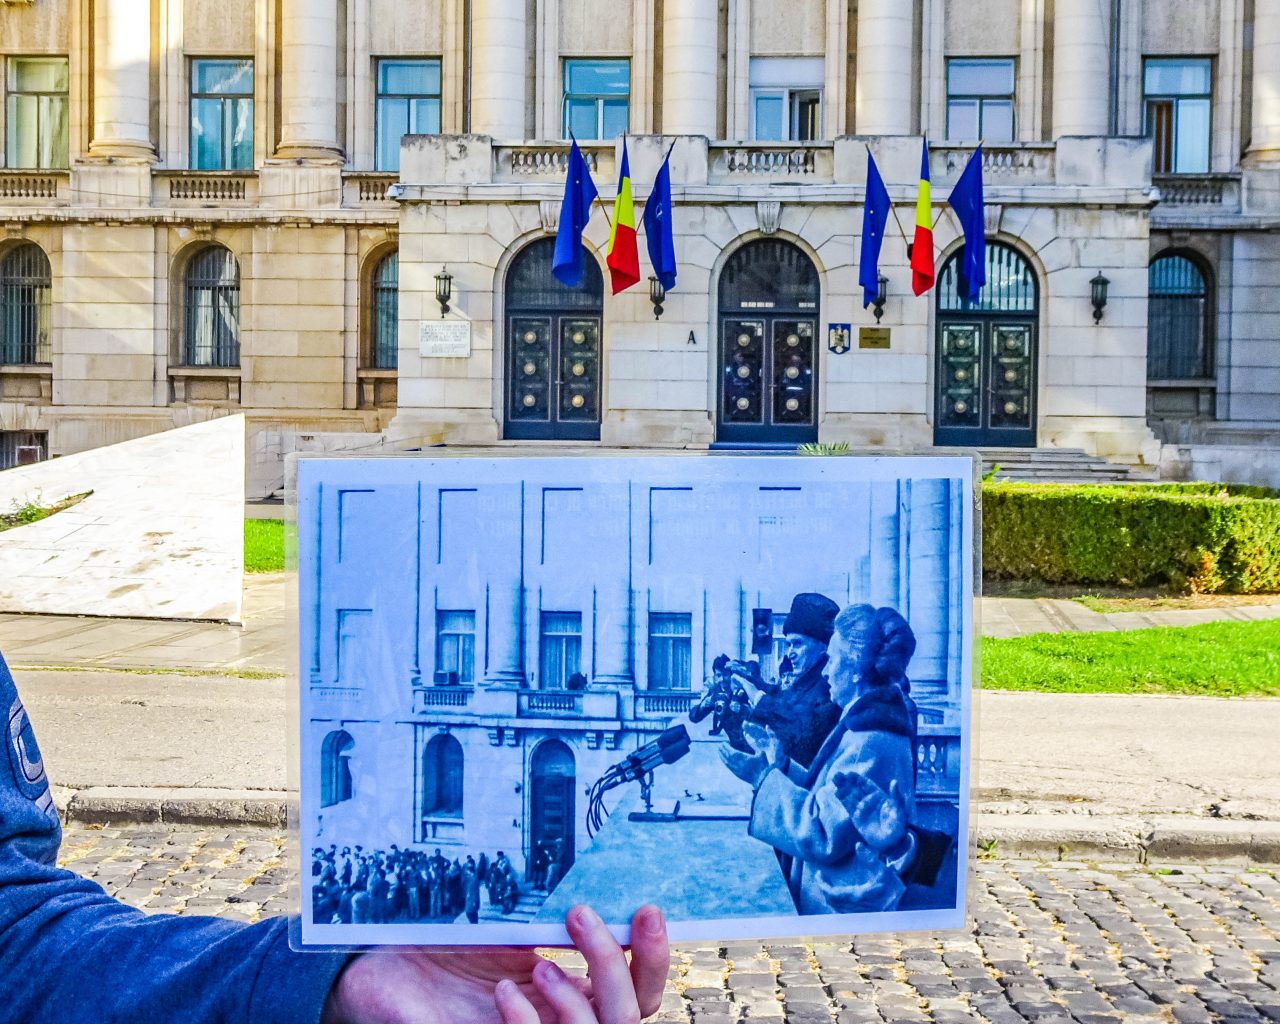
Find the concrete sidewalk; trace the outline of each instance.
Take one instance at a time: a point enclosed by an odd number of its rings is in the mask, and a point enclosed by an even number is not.
[[[0,651],[13,666],[177,670],[224,674],[247,673],[287,674],[294,661],[295,634],[289,610],[294,599],[292,577],[285,573],[246,576],[243,627],[209,623],[79,617],[0,615]],[[984,636],[1007,637],[1039,633],[1116,631],[1161,626],[1180,626],[1219,621],[1252,621],[1280,618],[1280,597],[1272,603],[1221,608],[1099,614],[1072,600],[989,597],[979,601],[979,618]]]

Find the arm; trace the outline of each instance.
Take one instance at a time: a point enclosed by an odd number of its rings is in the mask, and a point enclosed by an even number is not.
[[[318,1021],[333,981],[349,959],[345,954],[295,954],[289,950],[285,918],[249,925],[205,917],[147,916],[108,897],[99,886],[55,866],[61,831],[33,734],[5,663],[0,658],[0,711],[6,723],[0,756],[0,976],[5,978],[6,1017],[47,1022],[184,1020],[193,1024],[248,1021],[313,1023]]]
[[[830,785],[820,786],[811,791],[803,788],[781,771],[769,770],[755,793],[748,833],[780,851],[810,863],[821,864],[837,863],[852,855],[858,836],[856,827]]]

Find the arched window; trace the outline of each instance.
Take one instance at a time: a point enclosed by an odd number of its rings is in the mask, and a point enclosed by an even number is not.
[[[970,302],[963,274],[963,249],[959,250],[948,259],[939,275],[937,289],[939,310],[945,312],[1031,313],[1037,311],[1037,284],[1035,272],[1030,263],[1015,249],[999,242],[988,240],[986,247],[986,283],[980,292],[978,302]]]
[[[353,785],[350,767],[351,752],[355,744],[353,737],[343,729],[328,733],[322,744],[321,757],[321,807],[330,807],[353,797]]]
[[[25,365],[51,362],[50,332],[51,310],[51,273],[49,261],[43,251],[35,243],[25,242],[11,249],[0,261],[0,365]]]
[[[461,817],[463,812],[463,750],[458,740],[450,735],[443,734],[433,737],[427,744],[423,753],[423,815],[435,817]]]
[[[377,261],[371,274],[368,347],[365,366],[372,369],[396,369],[398,357],[398,251],[393,250]]]
[[[223,246],[213,245],[202,249],[189,260],[184,273],[182,365],[197,367],[238,367],[240,358],[240,277],[238,264],[233,254]]]
[[[1208,378],[1214,374],[1208,274],[1188,256],[1177,254],[1161,254],[1150,264],[1149,277],[1148,378],[1152,380],[1183,380]]]

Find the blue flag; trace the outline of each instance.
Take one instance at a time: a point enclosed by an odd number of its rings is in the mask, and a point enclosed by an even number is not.
[[[859,283],[863,289],[864,309],[874,302],[879,292],[879,261],[885,230],[890,213],[890,197],[870,150],[868,148],[868,163],[859,271]]]
[[[986,281],[985,261],[986,255],[984,201],[982,174],[982,148],[979,144],[948,197],[948,202],[958,217],[964,236],[964,254],[961,263],[961,286],[969,302],[977,302]]]
[[[590,218],[592,205],[598,194],[585,160],[575,139],[573,139],[568,161],[567,174],[556,241],[552,271],[555,277],[568,287],[576,287],[584,275],[584,256],[582,244],[582,234]]]
[[[670,149],[656,177],[644,211],[643,218],[648,254],[654,273],[666,291],[674,289],[677,278],[677,268],[673,232],[673,209],[669,163]]]

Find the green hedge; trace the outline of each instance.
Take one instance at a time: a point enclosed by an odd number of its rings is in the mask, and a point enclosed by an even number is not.
[[[1201,593],[1280,593],[1280,493],[1261,488],[1214,484],[1088,485],[993,483],[983,485],[983,572],[995,578],[1110,586],[1169,586]]]

